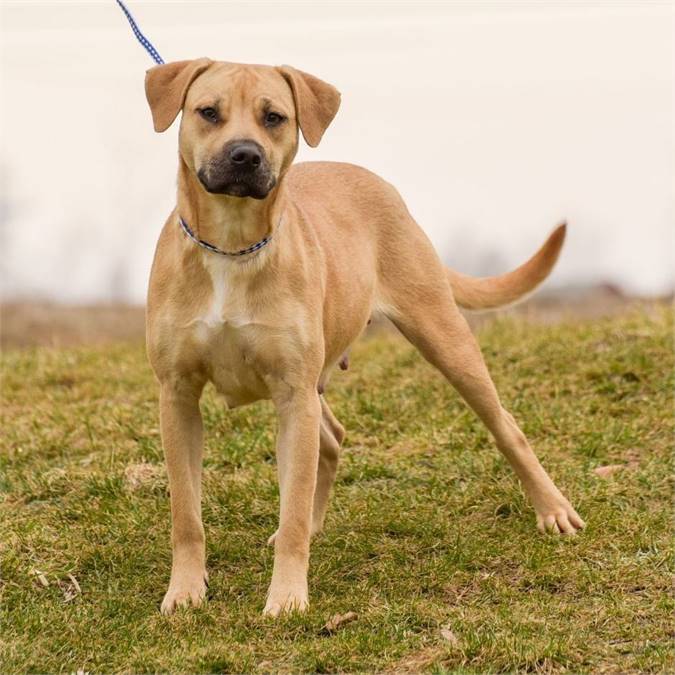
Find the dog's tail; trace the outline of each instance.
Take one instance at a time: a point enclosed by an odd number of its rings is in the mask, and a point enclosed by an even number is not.
[[[566,231],[566,224],[562,222],[551,234],[539,250],[526,262],[511,272],[496,277],[472,277],[447,268],[447,273],[457,305],[472,310],[481,310],[492,309],[515,303],[534,291],[549,275],[557,260],[565,239]]]

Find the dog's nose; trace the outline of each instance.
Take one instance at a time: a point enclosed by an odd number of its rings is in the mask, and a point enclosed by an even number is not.
[[[261,152],[255,143],[249,142],[241,142],[233,146],[229,152],[229,158],[234,164],[244,168],[256,168],[260,166],[262,159]]]

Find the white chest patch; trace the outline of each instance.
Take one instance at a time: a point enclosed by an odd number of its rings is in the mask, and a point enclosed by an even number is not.
[[[210,256],[203,262],[209,275],[212,287],[212,292],[208,304],[201,313],[189,322],[188,326],[193,326],[196,338],[202,342],[208,341],[215,331],[219,331],[226,325],[235,328],[252,323],[246,308],[246,300],[242,285],[237,283],[236,272],[231,266],[236,263],[227,259]]]
[[[212,284],[212,295],[211,300],[206,312],[196,320],[213,329],[224,322],[225,320],[223,315],[227,289],[227,270],[225,266],[229,261],[213,259],[209,261],[206,265]],[[217,266],[215,263],[221,263]]]

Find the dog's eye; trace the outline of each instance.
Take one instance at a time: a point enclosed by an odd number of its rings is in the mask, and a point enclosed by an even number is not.
[[[206,120],[213,123],[218,122],[218,113],[214,108],[208,107],[207,108],[199,109],[199,114]]]
[[[274,112],[269,112],[265,114],[264,121],[265,126],[270,127],[275,127],[282,123],[285,118],[281,114]]]

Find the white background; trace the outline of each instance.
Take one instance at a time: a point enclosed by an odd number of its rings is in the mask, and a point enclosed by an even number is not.
[[[663,293],[673,288],[674,30],[673,2],[468,2],[454,3],[142,2],[130,0],[128,6],[166,61],[203,56],[232,61],[295,65],[336,85],[343,95],[342,109],[318,150],[302,147],[299,160],[330,159],[365,165],[395,184],[447,263],[469,273],[497,273],[513,266],[531,254],[557,222],[566,217],[570,225],[568,245],[550,282],[551,286],[613,281],[632,293]],[[154,134],[143,91],[144,71],[153,63],[135,39],[118,6],[109,2],[2,2],[2,142],[0,154],[0,269],[4,298],[41,297],[74,302],[117,300],[143,301],[154,242],[175,198],[177,125],[164,135]]]

